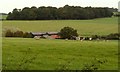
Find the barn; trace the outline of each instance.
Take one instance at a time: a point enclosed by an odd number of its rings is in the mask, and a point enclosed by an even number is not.
[[[59,39],[61,37],[57,34],[60,32],[31,32],[31,33],[34,37],[47,38],[55,39]]]

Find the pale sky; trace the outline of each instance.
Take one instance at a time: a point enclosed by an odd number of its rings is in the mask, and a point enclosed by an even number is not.
[[[14,8],[21,9],[25,7],[29,7],[34,6],[38,7],[43,6],[49,6],[58,7],[62,7],[67,4],[71,6],[73,5],[76,6],[80,6],[84,7],[88,6],[97,7],[108,7],[112,8],[110,7],[117,8],[118,8],[118,3],[120,0],[1,0],[0,3],[0,13],[6,13],[11,12]]]

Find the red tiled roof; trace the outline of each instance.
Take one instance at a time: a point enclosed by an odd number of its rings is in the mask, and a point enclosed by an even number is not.
[[[60,36],[58,35],[51,35],[51,37],[55,39],[56,38],[60,38]]]

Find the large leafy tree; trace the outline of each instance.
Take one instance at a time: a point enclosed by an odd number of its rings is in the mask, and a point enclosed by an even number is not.
[[[65,27],[61,29],[59,35],[62,37],[60,38],[67,39],[73,39],[73,38],[78,36],[77,30],[76,30],[71,27]]]
[[[10,11],[7,18],[9,21],[9,19],[12,20],[19,20],[20,18],[20,14],[19,10],[15,8],[14,10],[13,8],[12,14]]]

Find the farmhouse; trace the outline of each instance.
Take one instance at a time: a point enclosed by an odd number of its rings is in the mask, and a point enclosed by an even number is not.
[[[31,32],[31,33],[34,37],[36,39],[44,38],[47,39],[60,39],[61,37],[57,34],[60,32]],[[87,40],[92,40],[92,38],[88,36],[80,36],[78,37],[72,37],[76,40],[82,40],[80,41]]]
[[[60,32],[31,32],[31,34],[35,37],[44,38],[55,39],[59,39],[61,37],[57,34]]]

